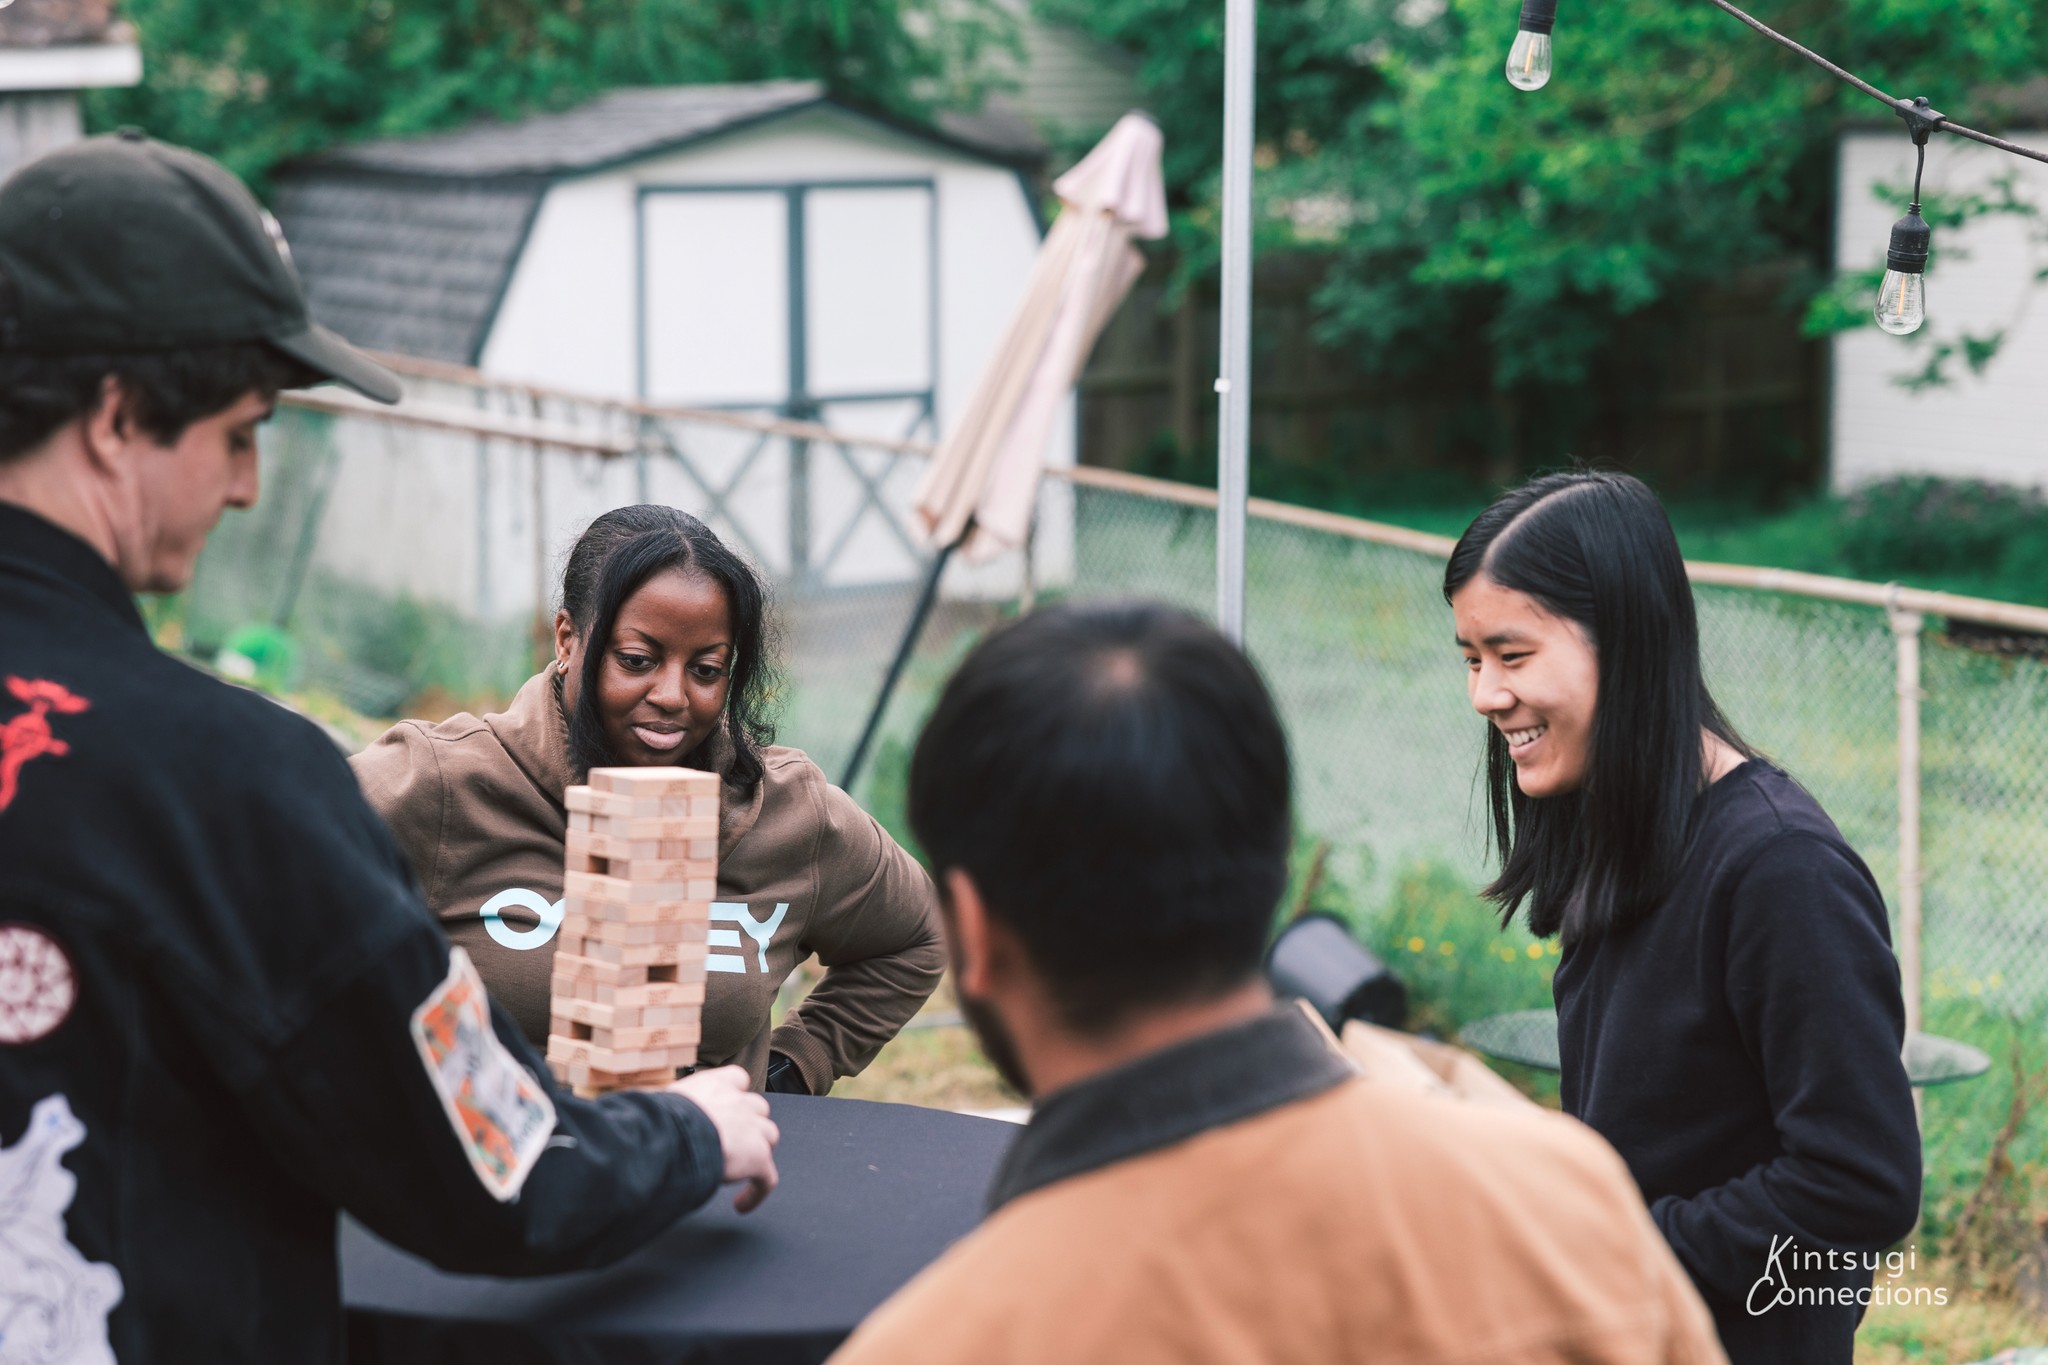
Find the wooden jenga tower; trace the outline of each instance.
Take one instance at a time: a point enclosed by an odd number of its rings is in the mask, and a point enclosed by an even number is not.
[[[558,933],[551,985],[551,1025],[546,1057],[557,1079],[585,1097],[619,1089],[665,1085],[698,1059],[711,899],[716,895],[719,778],[713,773],[667,767],[592,769],[587,786],[569,787],[564,916]]]

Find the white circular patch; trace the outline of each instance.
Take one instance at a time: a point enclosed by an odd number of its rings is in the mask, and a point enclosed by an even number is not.
[[[76,975],[69,957],[57,942],[38,928],[22,923],[0,924],[0,1046],[28,1044],[49,1035],[68,1017],[77,999]]]

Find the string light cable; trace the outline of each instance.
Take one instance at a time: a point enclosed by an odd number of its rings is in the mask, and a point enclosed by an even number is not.
[[[1931,230],[1921,215],[1920,188],[1927,142],[1934,131],[1946,132],[2048,165],[2048,153],[1957,124],[1930,106],[1929,98],[1898,99],[1767,25],[1726,0],[1709,0],[1715,7],[1885,105],[1904,120],[1917,150],[1913,197],[1906,215],[1892,226],[1886,269],[1873,313],[1883,330],[1900,335],[1916,331],[1925,317],[1923,277],[1931,242]],[[1518,30],[1505,70],[1509,82],[1525,92],[1540,89],[1549,81],[1553,68],[1552,32],[1557,0],[1523,0]]]

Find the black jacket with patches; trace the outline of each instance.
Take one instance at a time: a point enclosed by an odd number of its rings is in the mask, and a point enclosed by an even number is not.
[[[555,1107],[554,1135],[515,1198],[500,1203],[473,1164],[412,1035],[412,1015],[451,975],[451,952],[384,825],[365,804],[341,755],[316,727],[258,695],[222,684],[156,650],[120,580],[91,547],[21,509],[0,503],[0,1298],[14,1327],[42,1319],[58,1359],[91,1359],[103,1339],[121,1362],[339,1361],[344,1353],[336,1258],[336,1212],[344,1209],[389,1241],[450,1269],[516,1275],[596,1266],[624,1255],[711,1196],[723,1170],[717,1133],[700,1109],[671,1094],[634,1094],[584,1102],[559,1091],[510,1020],[493,1006],[500,1080],[522,1066]]]

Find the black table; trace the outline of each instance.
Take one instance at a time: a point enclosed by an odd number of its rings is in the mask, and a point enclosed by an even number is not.
[[[355,1365],[411,1363],[678,1365],[731,1361],[776,1365],[821,1362],[873,1308],[979,1222],[995,1167],[1018,1129],[1012,1124],[902,1105],[775,1094],[769,1098],[781,1133],[778,1189],[761,1208],[745,1217],[732,1212],[730,1188],[629,1258],[602,1271],[522,1279],[447,1275],[389,1246],[349,1220],[342,1223],[341,1252],[350,1359]]]
[[[1490,1057],[1553,1072],[1560,1070],[1560,1053],[1555,1010],[1538,1009],[1506,1013],[1474,1021],[1460,1030],[1461,1043]],[[1990,1068],[1989,1058],[1980,1050],[1958,1041],[1917,1032],[1908,1033],[1902,1055],[1911,1085],[1923,1087],[1976,1078]]]

